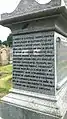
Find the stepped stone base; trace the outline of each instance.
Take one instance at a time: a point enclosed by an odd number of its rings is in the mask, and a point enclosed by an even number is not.
[[[25,109],[24,109],[14,106],[3,103],[2,108],[2,114],[3,114],[1,118],[2,119],[61,119],[63,118],[52,117],[54,116],[49,115],[45,115],[45,113],[40,113],[33,111]],[[65,117],[62,119],[67,119],[67,112],[65,116]]]
[[[24,90],[20,91],[20,90],[14,89],[6,96],[2,99],[3,101],[2,107],[1,110],[2,114],[1,115],[3,119],[67,119],[67,113],[66,115],[67,107],[67,84],[65,84],[62,89],[60,89],[56,96],[45,95],[41,94],[34,93],[26,91],[22,91]]]
[[[45,115],[45,114],[32,111],[25,109],[20,108],[15,106],[12,106],[5,104],[2,105],[5,106],[2,110],[2,113],[5,115],[2,115],[2,118],[5,119],[57,119],[59,118],[52,117],[49,115]]]

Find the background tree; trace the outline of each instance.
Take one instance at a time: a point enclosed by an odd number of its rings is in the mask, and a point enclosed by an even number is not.
[[[0,39],[0,47],[2,45],[2,41]]]
[[[3,41],[2,44],[6,46],[8,45],[7,42],[8,41]]]
[[[12,39],[12,34],[10,34],[7,38],[7,45],[10,47],[12,47],[13,37]]]
[[[2,44],[6,46],[12,47],[13,37],[12,39],[12,34],[8,34],[10,35],[6,38],[8,39],[2,42],[0,39],[0,47]]]

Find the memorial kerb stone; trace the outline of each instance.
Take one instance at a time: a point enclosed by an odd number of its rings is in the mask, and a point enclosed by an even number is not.
[[[13,84],[13,88],[8,95],[3,98],[4,104],[6,108],[7,106],[7,113],[2,117],[7,119],[7,118],[9,114],[9,119],[15,119],[15,115],[18,111],[19,115],[20,113],[19,118],[24,119],[24,118],[29,119],[33,119],[35,116],[35,119],[39,118],[40,119],[64,119],[65,114],[67,110],[67,100],[66,102],[67,96],[67,73],[66,68],[67,56],[66,58],[67,52],[66,44],[67,42],[67,11],[66,6],[67,2],[63,0],[51,0],[45,4],[41,4],[41,1],[33,0],[21,0],[18,6],[14,11],[15,12],[4,14],[2,15],[2,19],[0,22],[1,25],[9,27],[11,29],[13,37],[13,78],[12,80]],[[14,115],[14,112],[14,111],[11,110],[16,110]],[[4,110],[1,111],[4,112]],[[30,114],[30,115],[27,114],[31,113]]]

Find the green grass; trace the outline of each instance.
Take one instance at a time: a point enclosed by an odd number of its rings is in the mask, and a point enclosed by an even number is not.
[[[2,77],[1,75],[0,78],[5,77],[11,74],[12,72],[12,65],[8,65],[6,66],[0,66],[0,73],[2,73]]]
[[[5,66],[0,66],[0,73],[2,73],[2,76],[0,76],[0,98],[7,94],[9,91],[9,90],[12,86],[11,80],[12,78],[12,65],[9,65]]]

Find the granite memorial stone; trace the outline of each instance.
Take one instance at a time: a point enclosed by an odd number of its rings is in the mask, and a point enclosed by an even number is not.
[[[13,85],[13,89],[11,89],[10,93],[4,97],[3,98],[2,100],[4,101],[3,104],[5,108],[2,109],[2,118],[5,119],[57,119],[64,119],[67,117],[65,116],[67,109],[67,11],[66,7],[67,1],[65,0],[47,0],[47,2],[44,2],[40,0],[21,0],[17,8],[12,13],[8,13],[2,14],[0,24],[2,25],[10,28],[12,32],[13,40],[13,80],[12,78]]]
[[[16,36],[13,37],[14,40],[13,45],[14,49],[13,58],[13,85],[14,83],[13,87],[16,88],[26,90],[42,93],[53,94],[55,93],[55,83],[54,79],[55,77],[54,58],[54,41],[53,39],[54,33],[51,31],[47,32],[44,32],[32,33],[24,35]]]

